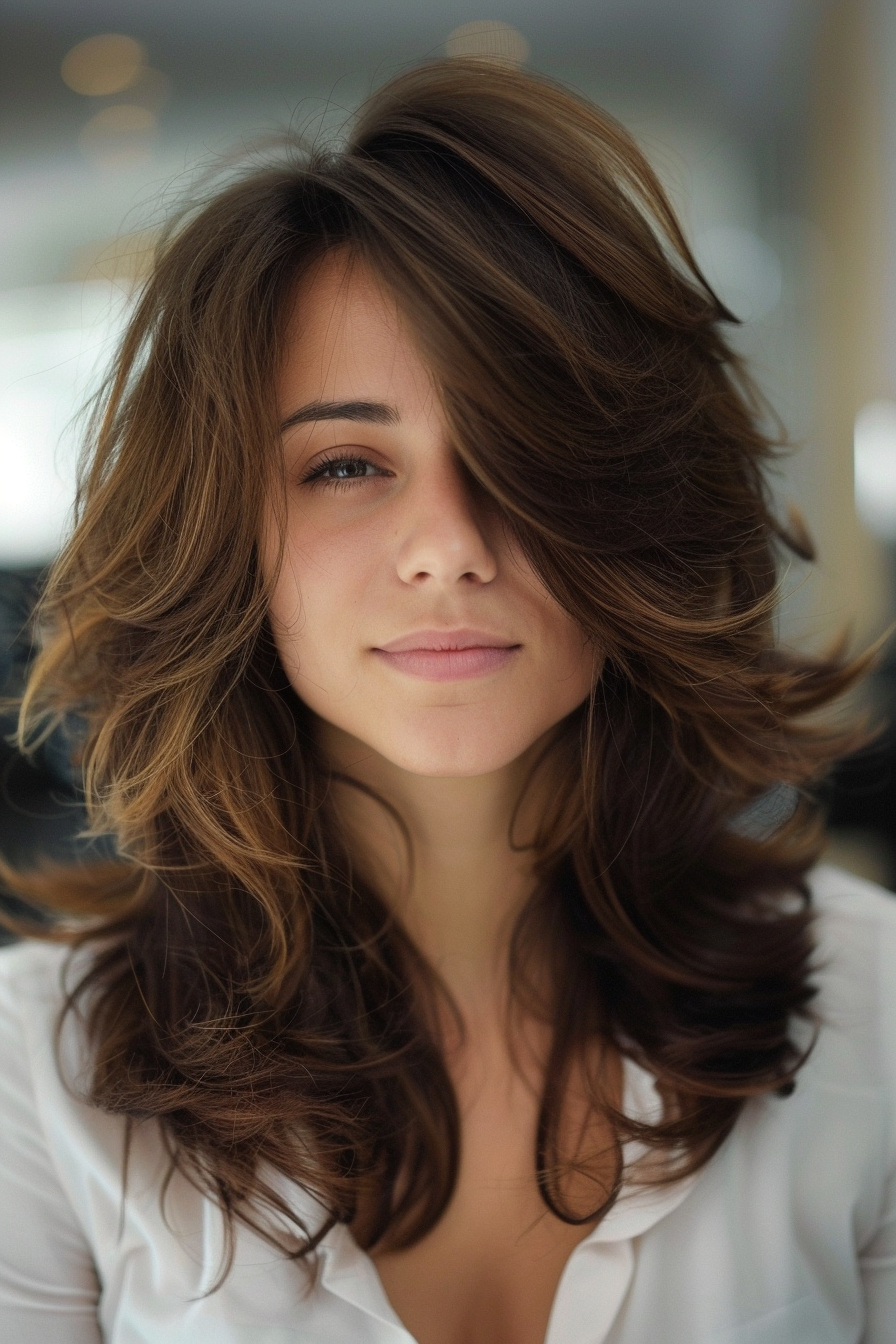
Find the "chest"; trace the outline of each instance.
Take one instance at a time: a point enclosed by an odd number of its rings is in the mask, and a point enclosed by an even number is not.
[[[462,1104],[461,1165],[453,1199],[434,1230],[408,1250],[373,1256],[390,1304],[420,1344],[543,1344],[551,1311],[565,1265],[576,1246],[592,1230],[594,1223],[568,1224],[549,1212],[537,1186],[535,1152],[539,1105],[538,1090],[496,1052],[471,1076],[467,1074],[459,1091]]]

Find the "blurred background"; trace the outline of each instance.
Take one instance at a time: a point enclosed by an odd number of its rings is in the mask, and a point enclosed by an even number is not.
[[[742,325],[735,336],[797,450],[782,462],[774,484],[783,508],[798,506],[819,548],[817,567],[792,566],[783,577],[782,637],[818,649],[847,625],[857,647],[887,632],[896,608],[896,0],[487,0],[416,1],[296,0],[2,0],[0,23],[0,679],[14,693],[31,654],[28,615],[43,572],[66,533],[73,494],[81,407],[109,357],[162,220],[200,174],[269,133],[289,127],[313,137],[333,133],[370,90],[411,63],[436,55],[478,55],[521,63],[567,82],[611,111],[634,133],[671,193],[700,263]],[[887,732],[876,747],[841,766],[827,790],[831,858],[890,885],[896,881],[896,753]],[[77,846],[78,792],[57,742],[26,764],[5,739],[0,745],[0,851],[16,861]],[[892,715],[896,672],[887,643],[881,667],[864,694],[874,714]]]

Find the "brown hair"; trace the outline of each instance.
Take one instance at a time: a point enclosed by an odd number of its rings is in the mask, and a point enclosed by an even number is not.
[[[91,1101],[112,1112],[162,1121],[175,1160],[228,1214],[270,1231],[270,1212],[296,1219],[264,1172],[273,1170],[316,1191],[333,1221],[353,1221],[366,1200],[363,1245],[408,1246],[433,1226],[447,1205],[457,1173],[459,1121],[453,1090],[419,983],[417,956],[378,893],[354,876],[331,810],[328,767],[274,653],[256,547],[270,464],[280,451],[272,386],[296,275],[325,248],[347,246],[377,271],[411,321],[439,381],[458,453],[472,479],[495,500],[545,583],[607,657],[592,699],[558,728],[554,749],[566,773],[536,845],[539,886],[513,934],[513,967],[521,996],[532,947],[551,949],[553,1038],[533,1159],[545,1202],[563,1218],[583,1222],[611,1206],[619,1181],[586,1209],[569,1207],[562,1119],[567,1080],[595,1043],[608,1042],[656,1074],[666,1106],[657,1124],[640,1126],[611,1108],[593,1079],[594,1107],[608,1109],[619,1140],[635,1135],[669,1158],[664,1174],[698,1168],[724,1140],[747,1097],[789,1085],[803,1058],[790,1037],[793,1016],[807,1013],[812,945],[805,872],[818,852],[816,808],[802,790],[793,816],[766,836],[743,824],[743,810],[783,781],[801,790],[847,742],[804,718],[854,681],[857,666],[796,656],[775,647],[776,547],[806,548],[776,520],[763,470],[774,449],[759,427],[759,403],[719,324],[733,320],[702,279],[659,184],[630,137],[608,116],[547,80],[483,62],[441,61],[410,71],[371,97],[339,150],[289,145],[179,220],[161,246],[97,413],[74,534],[52,573],[41,610],[46,639],[23,700],[22,741],[66,715],[77,724],[91,825],[116,837],[118,863],[18,882],[68,917],[53,934],[91,947],[90,967],[71,999],[85,1012],[94,1054]],[[325,1230],[297,1226],[291,1253],[303,1255]]]

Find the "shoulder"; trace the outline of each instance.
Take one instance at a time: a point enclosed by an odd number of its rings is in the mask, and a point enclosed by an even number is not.
[[[820,911],[828,915],[835,914],[850,921],[875,924],[891,938],[896,938],[896,896],[881,886],[832,865],[820,864],[807,875],[813,902]]]
[[[0,1069],[9,1085],[23,1095],[27,1092],[53,1131],[57,1128],[61,1115],[77,1109],[76,1094],[83,1094],[90,1072],[90,1048],[80,1012],[65,1012],[70,993],[91,965],[93,949],[29,939],[20,943],[0,948]]]
[[[45,1021],[50,1014],[55,1016],[61,1008],[65,998],[66,968],[70,958],[70,948],[31,940],[0,948],[0,1043],[0,1050],[12,1037],[23,1035],[27,1026],[35,1026],[35,1020]]]
[[[816,1008],[821,1027],[820,1053],[843,1082],[885,1090],[896,1103],[896,896],[877,885],[832,866],[822,865],[810,872],[808,881],[816,916],[816,950],[813,979],[818,989]]]
[[[60,998],[63,992],[63,978],[65,965],[71,953],[68,946],[34,940],[27,940],[0,947],[0,1001],[5,1005],[8,998],[16,999],[22,996],[29,1000],[37,999]]]
[[[851,980],[859,980],[866,990],[873,988],[886,999],[891,992],[896,992],[896,895],[877,885],[831,865],[820,865],[807,876],[813,906],[816,912],[817,962],[822,978],[831,975],[841,983]]]
[[[5,1110],[27,1102],[41,1110],[42,1095],[63,1092],[58,1049],[71,953],[67,946],[31,941],[0,948],[0,1073],[3,1081],[0,1087],[0,1102]],[[70,1048],[67,1053],[72,1064],[77,1060],[78,1050]],[[76,1046],[78,1038],[72,1037],[69,1047]]]

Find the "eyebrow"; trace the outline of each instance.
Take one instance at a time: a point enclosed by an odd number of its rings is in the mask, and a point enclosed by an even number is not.
[[[319,401],[309,403],[290,414],[280,425],[281,432],[298,424],[329,420],[341,420],[388,425],[400,423],[400,415],[396,408],[385,403],[362,401],[338,401],[326,402]]]

